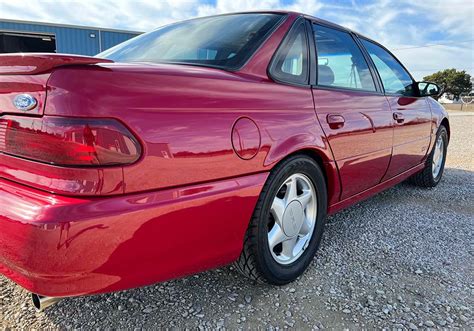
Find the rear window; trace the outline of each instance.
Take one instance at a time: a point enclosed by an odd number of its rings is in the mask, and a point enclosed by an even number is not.
[[[234,70],[240,68],[250,57],[284,17],[280,14],[256,14],[238,14],[201,18],[172,24],[134,38],[97,55],[97,57],[106,58],[119,62],[179,63],[210,66]]]

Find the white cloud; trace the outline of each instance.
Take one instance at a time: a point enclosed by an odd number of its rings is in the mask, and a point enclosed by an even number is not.
[[[324,4],[320,1],[314,0],[298,0],[293,3],[294,4],[288,5],[283,7],[283,9],[297,12],[300,12],[311,15],[317,15],[319,11],[323,8],[324,8]]]
[[[258,10],[287,10],[304,12],[310,14],[315,14],[322,6],[319,0],[295,0],[290,4],[281,0],[242,0],[238,1],[224,0],[217,0],[212,4],[203,4],[198,0],[141,0],[137,1],[125,0],[88,0],[80,1],[76,0],[64,1],[34,0],[24,0],[20,1],[0,0],[0,18],[38,21],[79,25],[87,25],[103,27],[148,31],[164,24],[193,17],[241,11]],[[35,8],[35,10],[25,11],[24,8]]]
[[[423,1],[401,0],[383,0],[370,3],[359,4],[354,0],[350,6],[333,5],[324,7],[333,11],[323,11],[330,19],[342,25],[359,32],[378,41],[394,51],[395,55],[405,64],[417,79],[439,70],[447,68],[455,68],[467,71],[474,76],[474,13],[474,5],[471,0],[454,0],[450,1],[438,0]],[[451,44],[431,47],[405,49],[411,47],[432,44]],[[461,42],[456,44],[456,40]]]
[[[64,1],[32,0],[13,1],[5,0],[0,0],[0,18],[26,20],[57,23],[92,26],[147,31],[168,23],[196,16],[199,0],[169,0],[165,1],[143,0],[136,1],[124,0],[86,0],[80,1],[76,0]],[[34,10],[25,10],[25,8],[34,8]]]
[[[38,0],[0,0],[0,18],[5,18],[80,25],[85,25],[143,31],[148,31],[165,24],[193,17],[239,11],[279,9],[302,12],[338,23],[370,37],[393,49],[437,43],[451,43],[456,40],[461,41],[474,39],[474,6],[471,0],[436,0],[424,1],[402,0],[374,0],[361,2],[357,0],[335,4],[330,0],[216,0],[204,3],[200,0],[70,0],[66,1]],[[453,45],[395,51],[396,55],[412,70],[418,79],[429,73],[431,69],[436,70],[453,67],[467,70],[474,75],[474,42]]]
[[[243,0],[237,1],[221,0],[217,0],[214,5],[202,5],[198,7],[198,16],[210,15],[233,12],[256,10],[284,10],[302,12],[313,15],[324,6],[317,0],[297,0],[290,4],[286,4],[282,1],[278,0]]]
[[[463,35],[467,37],[474,37],[474,4],[472,0],[451,0],[449,1],[441,0],[419,1],[403,0],[405,5],[411,5],[417,12],[431,16],[433,22],[436,22],[441,29],[452,35]]]
[[[441,46],[401,50],[395,50],[394,53],[413,75],[416,79],[421,80],[422,78],[442,69],[453,68],[460,70],[466,70],[472,75],[474,72],[474,55],[472,47],[462,47],[450,45],[448,46]]]

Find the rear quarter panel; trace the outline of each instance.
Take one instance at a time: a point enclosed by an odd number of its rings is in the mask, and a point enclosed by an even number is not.
[[[138,163],[123,168],[126,193],[190,184],[238,176],[270,170],[275,163],[294,151],[307,148],[318,150],[324,161],[330,161],[327,143],[316,118],[310,89],[276,84],[268,80],[249,77],[243,74],[225,72],[217,69],[170,65],[125,65],[104,65],[93,69],[77,68],[66,68],[55,71],[49,82],[48,104],[45,111],[46,115],[93,117],[111,117],[121,120],[138,136],[144,146],[144,155]],[[257,125],[260,133],[260,148],[253,159],[243,161],[233,150],[231,135],[234,124],[241,117],[251,118]]]

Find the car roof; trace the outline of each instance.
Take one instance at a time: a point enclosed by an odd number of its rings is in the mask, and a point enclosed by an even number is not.
[[[319,18],[300,12],[284,10],[257,10],[253,11],[245,11],[233,12],[215,15],[211,15],[214,16],[220,16],[236,14],[255,14],[260,13],[264,14],[267,13],[267,14],[271,13],[291,15],[303,17],[307,19],[318,23],[322,23],[326,25],[330,25],[342,30],[347,30],[345,31],[356,33],[356,32],[351,30],[348,28],[326,20]]]
[[[222,14],[214,15],[212,16],[219,16],[237,14],[241,14],[262,13],[262,14],[269,13],[273,13],[291,15],[302,17],[311,21],[339,29],[347,32],[352,33],[369,40],[379,44],[379,43],[368,37],[363,35],[360,33],[343,26],[337,24],[333,22],[329,21],[310,15],[300,12],[284,10],[258,10],[254,11],[248,11],[234,12]]]

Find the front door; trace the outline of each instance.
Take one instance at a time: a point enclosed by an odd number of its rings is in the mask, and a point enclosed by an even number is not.
[[[431,134],[431,110],[425,98],[387,96],[394,118],[394,126],[393,153],[389,168],[386,175],[386,180],[405,171],[423,162],[427,153],[430,144]]]
[[[388,179],[401,173],[423,162],[427,153],[430,143],[432,126],[431,123],[431,110],[425,97],[417,97],[418,92],[414,88],[414,82],[412,78],[395,57],[382,47],[365,39],[361,39],[362,43],[373,61],[382,81],[387,99],[389,103],[393,116],[394,133],[393,142],[393,153],[389,168],[384,179]]]
[[[313,87],[313,94],[316,112],[320,123],[326,135],[338,167],[342,185],[341,199],[347,198],[374,186],[380,183],[386,172],[391,158],[393,132],[392,119],[392,114],[387,100],[381,91],[376,86],[373,75],[361,50],[351,34],[335,28],[314,24],[313,29],[315,40],[318,64],[317,85]]]
[[[414,88],[413,79],[408,72],[392,54],[382,47],[365,39],[361,39],[362,43],[369,54],[380,76],[393,116],[394,133],[393,138],[393,153],[391,162],[385,178],[388,179],[401,173],[423,162],[426,156],[430,144],[431,134],[431,110],[426,98],[417,97],[418,92]]]

